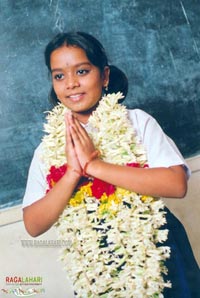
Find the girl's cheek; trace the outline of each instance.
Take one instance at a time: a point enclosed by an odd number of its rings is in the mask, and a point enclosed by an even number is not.
[[[56,93],[57,91],[58,93],[59,88],[58,84],[56,84],[55,80],[53,83],[53,87]]]

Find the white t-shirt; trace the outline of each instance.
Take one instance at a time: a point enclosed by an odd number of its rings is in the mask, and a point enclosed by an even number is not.
[[[158,167],[168,167],[178,165],[184,165],[187,172],[188,178],[190,175],[190,171],[184,159],[178,149],[174,143],[163,131],[155,119],[151,116],[145,112],[139,109],[135,109],[133,110],[129,110],[129,117],[132,123],[136,133],[138,135],[146,150],[149,167],[153,168]],[[30,205],[36,201],[40,199],[45,195],[47,187],[46,179],[46,175],[44,165],[41,160],[42,147],[41,143],[36,149],[30,166],[27,183],[26,189],[23,201],[23,208]],[[85,129],[88,130],[89,129],[88,125],[85,125]]]

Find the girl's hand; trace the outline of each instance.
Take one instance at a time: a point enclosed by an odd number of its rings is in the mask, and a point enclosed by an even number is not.
[[[81,177],[82,169],[80,163],[78,159],[74,144],[72,137],[71,130],[70,125],[71,127],[71,120],[72,116],[70,112],[68,114],[67,112],[65,116],[66,132],[66,151],[67,163],[69,167],[70,168],[75,172],[78,174],[79,172],[80,174]]]
[[[78,159],[82,169],[84,169],[85,164],[87,163],[90,158],[92,153],[95,151],[95,147],[91,139],[86,131],[75,117],[71,115],[72,116],[68,118],[70,126],[70,131],[72,143],[73,143],[76,154],[77,159]]]

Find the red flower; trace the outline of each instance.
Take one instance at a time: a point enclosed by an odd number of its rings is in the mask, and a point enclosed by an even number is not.
[[[107,196],[108,196],[114,193],[115,191],[115,186],[113,185],[96,178],[94,178],[93,183],[91,187],[93,196],[94,196],[99,199],[105,192]],[[49,188],[47,192],[51,189],[52,189],[55,184],[59,181],[66,172],[67,170],[67,164],[65,164],[59,167],[51,166],[49,173],[46,178]],[[145,168],[149,166],[146,164],[142,166],[138,163],[132,162],[134,163],[127,163],[127,166],[140,168],[141,167]],[[88,183],[88,179],[82,177],[78,185],[78,188]]]
[[[133,167],[140,168],[140,163],[133,162],[131,163],[127,163],[126,165],[130,167]]]
[[[149,167],[148,164],[144,164],[142,167],[140,164],[141,163],[132,162],[134,163],[127,163],[126,165],[130,167],[143,168],[148,168]]]
[[[92,192],[93,196],[94,196],[98,199],[104,194],[102,193],[106,193],[107,197],[108,196],[114,193],[115,191],[115,186],[113,185],[96,178],[94,178],[93,183],[91,187]]]
[[[49,189],[51,189],[62,177],[65,173],[67,169],[67,165],[65,164],[59,167],[51,166],[51,167],[49,171],[49,173],[46,178],[49,186]]]

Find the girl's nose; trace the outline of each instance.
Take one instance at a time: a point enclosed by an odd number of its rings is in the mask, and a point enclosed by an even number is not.
[[[66,88],[68,89],[72,89],[79,86],[79,82],[77,77],[73,75],[69,75],[68,77],[67,75],[66,82]]]

